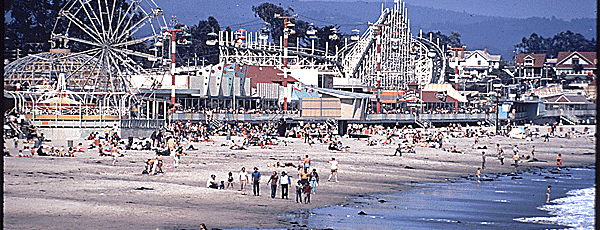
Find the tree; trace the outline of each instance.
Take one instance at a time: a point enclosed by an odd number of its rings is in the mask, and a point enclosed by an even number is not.
[[[44,46],[40,49],[48,49],[49,45],[48,40],[58,13],[65,1],[60,0],[32,1],[19,0],[15,1],[5,1],[4,5],[5,16],[5,20],[4,24],[5,28],[5,49],[20,49],[25,55],[29,52],[35,52],[32,47]]]
[[[203,60],[207,61],[203,64],[215,64],[219,62],[219,51],[218,46],[210,46],[205,43],[211,38],[207,35],[210,33],[219,33],[220,29],[219,23],[214,17],[210,16],[205,20],[201,20],[195,25],[189,27],[188,31],[184,31],[184,33],[189,33],[191,36],[191,45],[185,46],[177,46],[178,50],[179,57],[177,62],[181,65],[186,64],[188,60],[194,60],[194,58],[199,58],[196,60]],[[175,28],[184,27],[184,24],[176,25]]]
[[[463,45],[461,42],[461,37],[460,33],[453,31],[452,31],[450,36],[445,35],[443,34],[439,31],[435,32],[429,32],[425,34],[424,38],[429,39],[427,38],[432,37],[432,40],[435,44],[437,41],[437,39],[439,39],[441,48],[442,47],[450,46],[455,48],[458,47],[462,47]]]
[[[285,10],[281,7],[275,5],[271,3],[265,2],[258,6],[253,6],[251,10],[255,13],[255,17],[261,18],[264,22],[268,23],[268,27],[270,31],[273,41],[278,42],[283,35],[283,31],[285,27],[285,19],[275,18],[275,14],[279,14],[281,16],[291,16],[294,11],[291,7]],[[295,34],[288,37],[288,46],[296,46],[297,42],[301,42],[297,38],[304,38],[309,26],[308,25],[310,24],[302,20],[296,19],[289,19],[287,20],[295,25],[292,29],[295,30]]]
[[[557,57],[559,52],[564,51],[592,52],[596,49],[596,41],[593,37],[591,40],[587,40],[584,36],[578,33],[574,33],[568,30],[557,34],[552,37],[545,38],[534,33],[529,36],[529,38],[523,37],[521,43],[514,45],[518,53],[546,53],[550,57]]]

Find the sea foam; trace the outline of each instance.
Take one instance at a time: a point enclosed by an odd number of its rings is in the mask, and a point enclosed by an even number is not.
[[[580,189],[568,191],[566,197],[557,199],[551,201],[552,204],[544,205],[538,208],[541,210],[548,211],[553,217],[535,217],[517,218],[516,221],[559,225],[568,226],[575,229],[594,229],[595,223],[594,209],[595,187]]]

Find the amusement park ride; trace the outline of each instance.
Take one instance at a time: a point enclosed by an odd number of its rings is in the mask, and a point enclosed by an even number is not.
[[[263,66],[274,66],[281,69],[286,69],[290,66],[301,69],[315,69],[335,76],[342,85],[362,86],[385,89],[407,89],[409,83],[415,82],[421,85],[429,83],[442,83],[444,79],[445,57],[440,45],[430,39],[423,38],[421,32],[417,38],[412,36],[404,5],[397,1],[393,8],[382,9],[382,13],[378,20],[370,25],[365,33],[361,35],[359,30],[353,30],[349,42],[346,38],[343,47],[336,47],[335,52],[329,52],[328,43],[325,50],[315,50],[314,41],[317,37],[313,24],[306,33],[312,44],[310,48],[300,47],[298,42],[295,47],[287,47],[287,37],[294,31],[289,29],[294,25],[286,20],[294,18],[290,15],[286,19],[284,34],[278,43],[268,43],[265,38],[269,33],[257,33],[242,32],[244,39],[239,39],[240,33],[221,31],[216,39],[210,40],[210,45],[219,45],[221,62]],[[336,29],[332,29],[330,40],[340,39],[340,34]],[[275,18],[285,18],[276,14]]]
[[[116,1],[108,0],[91,1],[73,0],[67,3],[58,15],[50,40],[52,47],[50,52],[32,55],[15,61],[5,66],[4,83],[10,89],[5,91],[5,96],[16,99],[16,112],[27,115],[36,127],[58,126],[69,120],[72,127],[100,128],[111,122],[116,123],[128,119],[154,119],[161,111],[166,111],[167,102],[147,101],[153,95],[140,95],[141,90],[132,85],[132,76],[145,76],[151,92],[158,87],[157,73],[170,72],[174,82],[175,45],[190,45],[190,35],[183,29],[170,28],[163,15],[163,11],[151,0]],[[381,16],[361,35],[359,30],[353,30],[349,41],[345,37],[343,46],[330,49],[327,42],[324,50],[315,49],[315,42],[318,38],[315,26],[310,24],[306,33],[312,47],[300,47],[297,41],[295,47],[288,47],[287,39],[295,34],[293,20],[296,16],[273,15],[277,18],[284,20],[284,33],[278,42],[269,39],[270,30],[268,24],[258,32],[249,32],[242,29],[230,32],[222,31],[208,33],[206,44],[220,47],[220,63],[236,63],[241,65],[273,66],[284,71],[284,87],[287,83],[288,69],[317,69],[320,73],[334,76],[334,84],[391,90],[407,89],[409,83],[415,82],[421,85],[444,82],[445,55],[438,43],[420,36],[415,37],[411,34],[404,4],[397,1],[392,8],[382,8]],[[342,39],[337,29],[332,29],[329,40]],[[175,100],[172,86],[171,103]]]

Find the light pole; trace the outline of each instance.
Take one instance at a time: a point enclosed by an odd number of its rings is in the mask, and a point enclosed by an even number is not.
[[[288,75],[288,68],[287,64],[288,52],[288,40],[289,34],[292,34],[292,30],[287,27],[292,27],[295,25],[287,20],[289,20],[297,17],[298,15],[297,14],[292,16],[282,16],[278,14],[273,15],[275,18],[284,19],[284,27],[285,27],[283,31],[284,41],[284,59],[283,57],[284,65],[284,81],[283,83],[284,89],[287,89]],[[284,103],[283,108],[285,113],[287,110],[287,95],[288,94],[284,93]]]
[[[495,91],[494,96],[495,94],[496,102],[496,120],[495,124],[496,128],[496,135],[498,135],[499,129],[499,108],[500,110],[499,105],[499,93]]]

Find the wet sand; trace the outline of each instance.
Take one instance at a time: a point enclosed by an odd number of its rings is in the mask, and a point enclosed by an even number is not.
[[[58,157],[4,158],[4,229],[40,229],[104,228],[117,229],[198,229],[202,222],[210,228],[296,228],[285,215],[300,209],[309,209],[352,202],[348,199],[371,194],[398,193],[412,188],[409,182],[439,182],[475,174],[476,168],[481,166],[481,150],[472,148],[473,138],[450,138],[450,145],[456,145],[463,154],[446,152],[439,149],[416,147],[416,154],[407,153],[400,157],[392,157],[396,145],[376,146],[367,147],[365,142],[347,138],[342,139],[344,144],[351,147],[349,152],[328,151],[326,144],[316,144],[310,147],[300,139],[288,138],[289,146],[272,146],[271,150],[253,146],[246,150],[230,150],[219,145],[227,140],[223,137],[214,137],[217,143],[203,143],[193,144],[200,150],[188,152],[189,156],[183,157],[178,168],[173,168],[172,157],[165,157],[164,174],[152,176],[141,174],[145,160],[154,157],[154,151],[126,151],[113,167],[111,157],[99,157],[96,150],[80,153],[74,158]],[[487,169],[481,173],[504,173],[516,171],[510,165],[511,145],[518,144],[522,154],[529,153],[532,145],[536,145],[536,157],[542,162],[523,162],[519,168],[554,166],[557,153],[562,153],[564,166],[585,166],[595,163],[594,143],[584,137],[568,139],[552,138],[544,144],[542,137],[531,142],[503,137],[481,138],[479,146],[487,145]],[[316,195],[311,196],[311,204],[297,204],[294,200],[294,189],[290,189],[290,200],[282,200],[280,188],[275,199],[270,198],[270,186],[265,183],[273,170],[286,172],[297,179],[296,168],[267,168],[267,164],[290,162],[296,164],[298,157],[307,154],[312,158],[311,168],[317,168],[321,180]],[[249,195],[241,195],[236,175],[242,166],[248,168],[259,167],[262,174],[261,194],[257,197],[252,195],[252,185],[245,187]],[[236,178],[234,191],[226,191],[204,188],[211,174],[215,174],[218,181],[225,180],[231,170]],[[334,156],[340,163],[339,183],[327,182],[329,167],[327,160]],[[495,143],[501,144],[505,150],[505,165],[501,166],[495,158]],[[13,156],[17,151],[11,150],[12,142],[6,142]],[[374,139],[384,139],[375,134]],[[577,130],[583,130],[583,126],[577,126]],[[542,127],[542,134],[548,128]],[[58,140],[55,145],[63,145]]]

